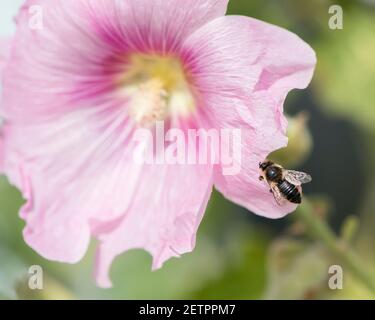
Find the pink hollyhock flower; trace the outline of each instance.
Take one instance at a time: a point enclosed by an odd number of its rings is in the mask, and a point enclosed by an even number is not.
[[[258,181],[258,165],[271,151],[285,146],[287,142],[285,134],[287,123],[283,115],[283,103],[288,92],[294,88],[305,88],[310,81],[316,61],[314,51],[296,35],[278,27],[250,18],[239,16],[225,16],[228,0],[27,0],[17,18],[17,31],[9,46],[1,46],[1,66],[3,89],[1,103],[1,115],[4,121],[1,131],[1,169],[20,190],[27,201],[20,213],[25,222],[24,239],[30,246],[47,259],[75,263],[84,256],[92,235],[98,240],[96,279],[100,286],[107,287],[111,285],[108,273],[112,260],[124,251],[134,248],[143,248],[153,255],[153,268],[159,268],[169,258],[193,250],[197,230],[214,186],[228,198],[257,214],[272,218],[281,217],[295,209],[294,205],[278,206],[264,183]],[[192,128],[218,129],[231,128],[241,129],[241,171],[235,175],[224,175],[220,164],[136,164],[132,159],[134,148],[131,137],[138,127],[152,128],[157,121],[163,121],[170,127],[185,130]],[[29,7],[38,4],[43,11],[43,28],[31,28]]]

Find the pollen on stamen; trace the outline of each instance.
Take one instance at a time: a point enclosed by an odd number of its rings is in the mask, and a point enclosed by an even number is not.
[[[152,126],[155,122],[164,120],[168,115],[168,94],[163,87],[162,83],[157,79],[153,79],[146,82],[139,84],[133,91],[129,105],[129,114],[140,126],[144,127],[148,127]]]
[[[142,55],[132,55],[128,60],[127,68],[120,82],[121,91],[127,95],[129,116],[140,126],[145,127],[152,127],[156,122],[165,120],[169,117],[185,117],[191,114],[195,109],[195,102],[188,83],[186,79],[184,71],[178,59],[169,57],[150,56]]]

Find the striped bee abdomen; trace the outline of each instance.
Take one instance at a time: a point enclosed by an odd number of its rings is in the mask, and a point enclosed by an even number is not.
[[[278,183],[278,187],[283,196],[289,201],[293,203],[301,203],[301,194],[296,186],[292,184],[285,180],[283,180]]]

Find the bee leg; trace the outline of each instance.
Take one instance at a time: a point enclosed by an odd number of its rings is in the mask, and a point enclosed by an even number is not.
[[[259,176],[259,180],[261,181],[265,178],[263,176]]]

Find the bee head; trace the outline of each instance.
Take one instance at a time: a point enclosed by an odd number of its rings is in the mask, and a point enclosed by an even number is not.
[[[267,161],[260,162],[259,164],[259,168],[263,171],[264,171],[270,166],[273,164],[271,161],[265,160]]]

